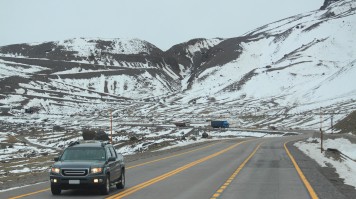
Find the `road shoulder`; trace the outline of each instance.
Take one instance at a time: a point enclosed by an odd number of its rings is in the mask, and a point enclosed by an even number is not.
[[[356,191],[354,187],[347,185],[343,183],[343,179],[340,179],[334,168],[328,167],[323,167],[319,166],[317,162],[307,156],[301,151],[293,145],[296,142],[288,142],[287,146],[302,171],[316,192],[319,198],[328,199],[336,199],[334,198],[343,199],[347,199],[352,198],[356,195]]]

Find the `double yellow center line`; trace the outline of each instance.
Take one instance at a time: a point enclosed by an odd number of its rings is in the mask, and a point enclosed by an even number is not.
[[[254,150],[244,161],[234,172],[226,181],[216,192],[211,198],[211,199],[215,199],[219,197],[230,184],[235,178],[242,169],[247,163],[254,155],[257,151],[261,145],[263,143],[260,143]]]
[[[229,147],[210,155],[195,161],[171,171],[159,176],[147,181],[125,190],[116,194],[107,197],[107,199],[119,199],[134,193],[146,187],[156,183],[174,175],[179,173],[196,165],[206,161],[212,158],[220,155],[230,150],[243,143],[247,142],[248,141],[243,141]]]
[[[191,153],[197,151],[210,147],[219,143],[221,142],[215,142],[217,143],[213,143],[203,147],[192,150],[185,152],[174,155],[169,156],[162,158],[157,159],[150,161],[139,164],[138,164],[131,166],[130,166],[125,169],[131,169],[142,166],[148,164],[164,160],[169,159],[175,157],[181,156],[185,154]]]

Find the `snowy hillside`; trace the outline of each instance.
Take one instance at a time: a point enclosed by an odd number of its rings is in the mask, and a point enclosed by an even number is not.
[[[280,128],[318,128],[320,119],[320,106],[324,115],[322,120],[328,121],[332,115],[337,121],[356,109],[356,66],[356,27],[356,2],[352,0],[342,0],[325,4],[322,9],[290,17],[261,27],[235,38],[195,39],[174,46],[165,52],[148,42],[137,39],[120,39],[78,38],[62,41],[33,44],[18,44],[0,47],[0,103],[2,114],[8,116],[13,121],[18,117],[25,117],[24,108],[36,107],[37,113],[49,118],[55,115],[66,117],[76,115],[91,119],[87,116],[106,117],[109,108],[115,110],[118,121],[124,122],[157,123],[168,124],[177,120],[187,120],[199,123],[213,118],[226,118],[234,127],[245,127],[266,128],[272,126]],[[2,121],[9,121],[8,117],[2,117]]]
[[[180,83],[176,80],[180,77],[172,71],[168,61],[162,56],[162,51],[146,41],[135,39],[92,39],[81,38],[62,41],[33,44],[18,44],[1,47],[0,65],[2,69],[0,73],[3,83],[2,92],[14,93],[0,101],[5,107],[17,105],[17,109],[34,106],[43,106],[32,101],[44,101],[48,104],[62,104],[58,107],[46,109],[47,113],[57,112],[59,108],[62,115],[68,110],[64,107],[72,107],[82,99],[86,103],[98,103],[104,100],[123,99],[129,100],[127,98],[141,99],[158,96],[180,89]],[[25,101],[23,107],[13,103],[19,99]],[[13,82],[8,79],[16,76],[26,77]],[[66,114],[75,112],[83,110],[72,110]]]
[[[220,43],[224,39],[219,38],[209,39],[205,39],[201,38],[199,39],[195,39],[179,44],[175,45],[165,52],[166,56],[174,58],[177,62],[179,67],[174,67],[171,69],[181,76],[185,80],[181,81],[182,89],[183,90],[187,89],[188,83],[189,78],[193,77],[194,75],[201,65],[208,50]]]
[[[96,56],[100,56],[102,54],[128,55],[149,54],[158,54],[163,52],[152,44],[142,40],[136,39],[114,39],[92,38],[75,38],[67,40],[52,42],[21,44],[10,45],[2,47],[1,50],[2,55],[7,56],[19,57],[34,58],[43,58],[52,59],[62,54],[63,58],[59,60],[70,60],[70,58],[78,58],[74,60],[78,60],[80,58],[85,59],[92,55]]]
[[[67,40],[57,43],[58,46],[63,46],[65,50],[70,51],[74,51],[78,52],[77,56],[90,56],[89,53],[98,50],[114,54],[136,54],[145,53],[149,54],[153,51],[155,47],[153,45],[138,39],[125,40],[119,39],[104,39],[96,40],[84,38],[74,38],[76,39]]]
[[[197,103],[206,103],[213,98],[215,102],[223,104],[228,103],[234,103],[243,107],[255,107],[271,114],[295,114],[323,107],[333,112],[349,111],[349,106],[342,107],[338,110],[332,110],[332,105],[338,103],[345,104],[356,98],[356,90],[354,86],[356,82],[356,69],[355,65],[356,59],[356,28],[352,25],[356,23],[356,1],[341,1],[332,4],[324,10],[319,10],[295,16],[264,26],[248,33],[239,38],[231,39],[228,44],[224,41],[209,50],[212,58],[203,63],[200,69],[190,83],[191,89],[184,92],[181,102],[187,103],[193,100]],[[269,111],[272,107],[277,108],[277,112]],[[271,103],[271,106],[264,106],[263,103]],[[240,106],[235,111],[242,113]],[[230,49],[236,49],[233,55]],[[259,101],[258,107],[255,100]]]

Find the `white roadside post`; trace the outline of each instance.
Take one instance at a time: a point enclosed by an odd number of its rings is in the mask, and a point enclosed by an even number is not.
[[[331,119],[331,131],[332,135],[334,132],[333,127],[334,129],[333,124],[333,116],[334,116],[332,112]]]
[[[322,107],[320,107],[320,134],[321,146],[320,150],[321,148],[321,154],[323,151],[323,138],[322,123]]]

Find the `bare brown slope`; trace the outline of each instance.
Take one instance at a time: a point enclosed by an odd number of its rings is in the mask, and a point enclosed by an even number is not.
[[[343,119],[336,124],[334,128],[337,130],[340,130],[340,133],[348,133],[350,132],[356,135],[356,111],[353,111],[353,112]]]

